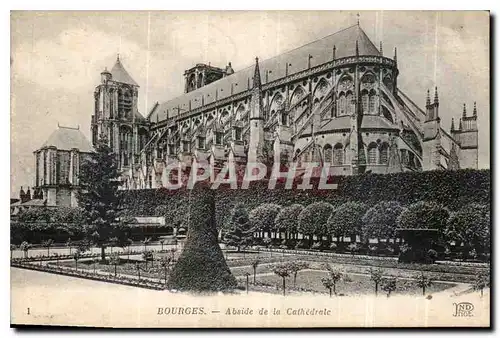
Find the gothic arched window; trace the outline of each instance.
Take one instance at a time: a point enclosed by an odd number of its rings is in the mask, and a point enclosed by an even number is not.
[[[377,162],[377,144],[372,142],[372,143],[369,144],[367,154],[368,159],[367,159],[369,164],[376,164]]]
[[[371,113],[375,113],[375,102],[376,94],[374,90],[371,90],[369,94],[369,104],[368,111]]]
[[[338,99],[338,115],[341,116],[346,115],[347,113],[346,97],[344,92],[341,92]]]
[[[369,96],[367,91],[365,90],[363,90],[361,94],[362,96],[362,109],[363,113],[365,113],[369,111],[371,111],[371,109],[369,109]]]
[[[380,149],[380,164],[387,164],[388,162],[388,144],[384,142],[381,146]]]
[[[332,163],[333,154],[332,151],[332,147],[330,144],[326,144],[323,151],[324,155],[324,162],[330,164]]]
[[[336,165],[343,165],[344,159],[344,153],[342,144],[338,143],[334,146],[333,153],[333,164]]]
[[[351,115],[352,114],[354,110],[353,108],[354,106],[352,102],[353,100],[353,96],[351,91],[348,91],[346,97],[346,107],[347,105],[346,113],[347,115]]]

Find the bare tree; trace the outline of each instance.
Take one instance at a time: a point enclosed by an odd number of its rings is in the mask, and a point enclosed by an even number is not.
[[[285,264],[281,265],[278,265],[274,267],[273,272],[277,275],[282,278],[283,291],[283,295],[285,296],[286,286],[286,276],[287,278],[290,274],[290,271],[288,266]]]

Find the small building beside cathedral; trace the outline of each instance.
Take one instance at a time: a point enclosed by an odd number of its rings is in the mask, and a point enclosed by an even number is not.
[[[58,126],[58,128],[52,133],[44,144],[34,152],[35,162],[35,188],[36,194],[31,201],[38,200],[39,204],[47,206],[58,206],[75,207],[78,205],[77,198],[77,191],[79,186],[78,177],[81,164],[84,160],[93,150],[93,146],[81,131],[77,128]]]

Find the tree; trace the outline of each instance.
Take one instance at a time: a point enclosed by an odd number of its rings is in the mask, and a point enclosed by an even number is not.
[[[151,238],[150,237],[146,237],[142,242],[144,246],[144,251],[146,251],[147,246],[151,240]]]
[[[326,277],[321,279],[323,286],[329,290],[329,294],[331,298],[332,295],[332,287],[333,289],[335,284],[334,282],[330,277]]]
[[[249,214],[249,219],[252,226],[255,230],[267,232],[269,236],[267,237],[271,237],[271,231],[276,229],[275,224],[275,219],[281,208],[281,206],[276,204],[270,203],[263,203],[257,207],[252,210]]]
[[[397,219],[404,209],[397,201],[382,201],[367,210],[362,219],[362,233],[363,237],[367,242],[369,238],[382,239],[386,239],[395,238],[395,230],[397,227]]]
[[[140,275],[141,267],[139,262],[136,262],[135,267],[138,275],[138,279],[140,282]]]
[[[50,256],[50,248],[53,244],[55,242],[51,239],[47,239],[49,240],[44,241],[42,245],[47,248],[47,256]]]
[[[75,270],[78,270],[78,260],[81,258],[81,254],[79,249],[77,249],[73,255],[73,258],[75,262]]]
[[[299,204],[294,204],[287,207],[282,208],[277,215],[275,221],[275,226],[278,231],[286,233],[286,238],[290,238],[292,235],[296,235],[298,232],[299,221],[298,223],[300,213],[304,210],[303,206]]]
[[[293,274],[293,287],[297,286],[296,285],[296,280],[298,272],[305,269],[309,268],[309,264],[304,262],[290,262],[288,266],[290,273]]]
[[[317,202],[311,204],[302,210],[299,216],[298,221],[298,228],[299,232],[305,235],[309,236],[309,241],[311,245],[313,239],[313,235],[323,236],[328,234],[327,227],[327,222],[330,216],[334,209],[332,205],[328,203],[324,202]]]
[[[380,268],[376,269],[371,268],[369,269],[370,275],[370,280],[372,280],[375,284],[375,294],[377,297],[378,293],[378,288],[383,279],[383,272]]]
[[[330,280],[333,287],[333,291],[335,295],[337,295],[336,290],[336,284],[344,277],[344,273],[341,271],[337,269],[335,269],[328,264],[326,264],[326,268],[328,271],[328,279]],[[323,283],[324,285],[326,284],[324,283]]]
[[[251,264],[253,269],[253,280],[255,286],[256,283],[256,272],[257,268],[260,263],[261,262],[257,259],[253,260]]]
[[[246,291],[248,295],[249,287],[249,279],[250,273],[246,272],[244,273],[246,274],[244,274],[246,278]]]
[[[110,239],[116,235],[116,230],[119,226],[118,216],[120,200],[119,199],[118,189],[121,184],[116,156],[108,145],[108,141],[105,135],[101,134],[95,145],[95,151],[91,153],[83,160],[80,166],[80,170],[79,181],[81,188],[78,193],[78,198],[79,206],[83,209],[87,224],[86,233],[87,238],[91,239],[97,246],[101,248],[101,260],[105,261],[105,248]]]
[[[70,253],[69,253],[71,256],[72,252],[72,248],[73,242],[72,244],[71,238],[68,238],[67,243],[66,241],[66,246],[69,247]]]
[[[115,252],[110,255],[110,264],[114,265],[114,275],[116,278],[117,274],[117,267],[120,263],[120,256],[119,254]]]
[[[432,284],[432,280],[423,272],[421,272],[418,276],[416,280],[417,284],[418,287],[422,288],[422,293],[425,297],[425,294],[426,288],[430,287]]]
[[[110,252],[113,253],[113,247],[117,246],[119,244],[119,240],[118,237],[114,236],[116,237],[111,237],[109,240]]]
[[[128,238],[126,240],[120,243],[120,245],[124,250],[127,249],[127,261],[130,261],[130,247],[133,243],[132,239]]]
[[[229,231],[225,234],[226,245],[236,247],[239,253],[242,247],[244,248],[252,244],[253,240],[253,236],[254,230],[249,220],[248,214],[243,204],[237,204],[232,211],[229,221]]]
[[[90,250],[92,246],[92,242],[87,239],[83,239],[85,240],[80,241],[77,246],[78,251],[82,254]]]
[[[24,257],[25,259],[28,258],[29,249],[33,246],[32,245],[26,241],[23,241],[20,246],[20,248],[24,253]]]
[[[397,219],[397,224],[399,228],[408,229],[435,229],[439,230],[441,234],[443,233],[449,216],[449,211],[441,205],[434,202],[421,201],[410,205],[408,208],[403,210]]]
[[[479,291],[480,291],[481,297],[482,299],[483,295],[483,289],[489,287],[490,287],[490,277],[489,273],[481,273],[477,275],[476,276],[473,286],[474,290]]]
[[[217,239],[217,231],[215,217],[215,191],[208,186],[196,184],[192,190],[189,190],[190,197],[189,228],[185,245],[177,262],[172,270],[167,284],[168,288],[184,291],[192,291],[199,292],[231,290],[237,287],[237,282],[231,271],[227,265]]]
[[[160,261],[161,268],[162,266],[164,270],[164,276],[165,284],[167,284],[167,273],[169,268],[173,261],[173,257],[168,255],[163,257],[162,258]]]
[[[467,256],[468,252],[474,249],[479,253],[483,253],[490,250],[490,211],[488,205],[470,204],[451,214],[448,220],[445,233],[447,238],[454,241],[458,244],[463,243],[463,254],[464,260]]]
[[[278,265],[273,268],[273,272],[277,275],[282,278],[283,292],[283,296],[285,296],[286,284],[286,280],[285,280],[290,274],[289,266],[286,264],[281,264],[279,265]]]
[[[387,298],[389,298],[391,293],[396,290],[397,286],[397,280],[398,279],[390,277],[392,278],[386,278],[382,279],[381,283],[382,285],[382,290],[386,292],[387,292]]]
[[[361,234],[363,222],[362,220],[367,210],[367,206],[363,203],[355,202],[346,202],[333,211],[327,222],[328,233],[338,238],[351,237],[351,243],[356,242],[356,235]]]
[[[99,261],[99,259],[97,258],[93,258],[92,260],[93,266],[93,271],[95,275],[96,272],[96,266]]]
[[[144,251],[142,254],[142,258],[144,259],[145,263],[145,269],[147,269],[148,261],[153,261],[154,257],[153,252],[149,251]]]

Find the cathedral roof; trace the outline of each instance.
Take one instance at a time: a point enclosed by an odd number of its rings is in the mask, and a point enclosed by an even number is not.
[[[139,86],[136,82],[129,74],[125,69],[122,64],[119,58],[120,57],[118,57],[115,64],[111,70],[112,78],[113,81],[132,85],[137,86]]]
[[[288,63],[288,75],[308,69],[309,63],[313,67],[331,61],[333,57],[333,49],[335,45],[335,59],[356,55],[356,43],[358,47],[358,55],[380,56],[379,51],[359,25],[355,25],[300,47],[263,61],[259,60],[262,82],[266,82],[266,72],[269,72],[269,82],[285,77]],[[189,110],[189,106],[191,101],[191,109],[199,108],[203,104],[208,104],[224,98],[250,89],[254,70],[254,63],[252,65],[212,83],[178,97],[155,106],[150,114],[150,120],[154,122],[164,120],[168,117],[172,117]]]
[[[41,147],[41,148],[53,146],[60,150],[70,150],[75,148],[82,152],[93,152],[93,147],[83,133],[77,128],[72,128],[68,127],[58,126],[58,128],[50,135],[48,139]]]

